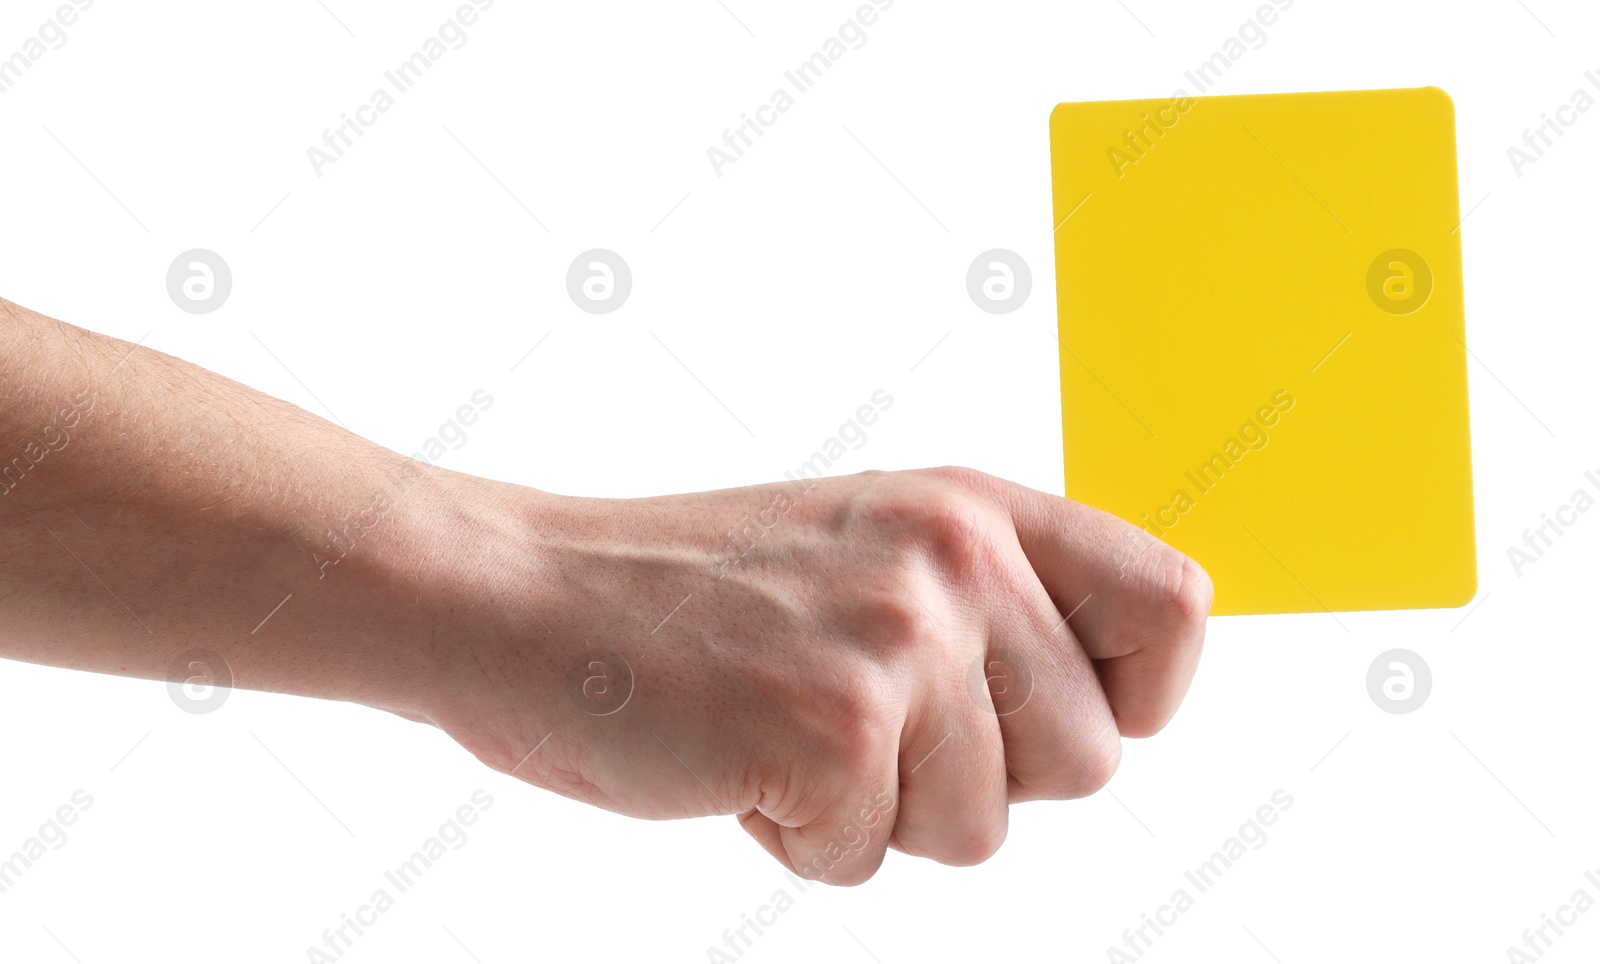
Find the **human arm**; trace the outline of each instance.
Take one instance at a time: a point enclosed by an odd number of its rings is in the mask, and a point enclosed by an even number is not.
[[[0,304],[0,656],[162,680],[185,652],[201,647],[223,657],[237,686],[365,703],[440,726],[491,767],[602,807],[652,819],[729,812],[788,868],[835,883],[870,877],[888,846],[958,864],[985,859],[1004,838],[1008,803],[1093,793],[1116,768],[1121,737],[1152,734],[1174,713],[1199,656],[1211,586],[1198,566],[1158,541],[1128,560],[1129,526],[1102,512],[961,468],[885,473],[644,499],[585,500],[455,473],[400,456],[290,405],[182,361]]]

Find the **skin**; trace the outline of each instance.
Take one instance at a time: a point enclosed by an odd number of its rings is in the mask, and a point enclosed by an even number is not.
[[[988,859],[1005,839],[1009,803],[1087,796],[1116,771],[1122,738],[1151,736],[1171,719],[1196,669],[1213,591],[1204,571],[1183,555],[1104,512],[963,468],[890,472],[625,501],[564,497],[413,462],[293,406],[169,356],[76,328],[0,300],[0,470],[13,466],[0,488],[0,656],[147,679],[188,679],[197,667],[179,656],[199,647],[221,658],[209,667],[239,687],[359,702],[440,727],[490,767],[595,806],[647,819],[730,814],[788,870],[839,885],[859,884],[876,872],[888,848],[962,866]]]

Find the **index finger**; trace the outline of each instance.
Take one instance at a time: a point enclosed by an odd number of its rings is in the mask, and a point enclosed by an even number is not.
[[[1066,499],[972,472],[962,480],[1001,505],[1012,518],[1020,544],[1039,580],[1095,665],[1122,735],[1144,737],[1159,731],[1177,710],[1198,663],[1213,595],[1212,581],[1200,565],[1168,544],[1106,512]]]

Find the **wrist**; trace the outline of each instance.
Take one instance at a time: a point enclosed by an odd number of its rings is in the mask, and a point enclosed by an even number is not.
[[[509,770],[531,746],[523,733],[502,733],[504,720],[519,720],[531,729],[555,722],[562,676],[560,633],[571,625],[562,615],[559,548],[578,500],[429,467],[406,502],[403,547],[391,576],[397,604],[409,613],[400,648],[411,656],[404,677],[378,700],[362,701],[440,725],[458,737],[474,735],[473,748],[491,765]]]

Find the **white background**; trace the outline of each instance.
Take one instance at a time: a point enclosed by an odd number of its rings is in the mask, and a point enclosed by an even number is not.
[[[338,163],[315,175],[305,153],[455,10],[451,1],[113,4],[101,0],[0,99],[0,294],[45,313],[193,360],[410,453],[479,387],[497,401],[443,465],[560,492],[624,496],[773,480],[797,465],[880,387],[896,402],[839,470],[964,463],[1056,493],[1062,486],[1046,117],[1058,100],[1166,96],[1240,28],[1256,2],[899,3],[738,162],[716,177],[705,153],[853,13],[851,0],[782,8],[744,0],[611,4],[498,4]],[[1571,0],[1414,3],[1299,0],[1212,92],[1231,93],[1441,85],[1455,96],[1459,127],[1481,585],[1474,610],[1216,619],[1186,707],[1157,739],[1131,744],[1111,789],[1089,800],[1018,807],[1003,852],[980,868],[950,869],[895,854],[864,888],[806,891],[744,955],[744,961],[1100,960],[1280,787],[1295,800],[1268,835],[1143,956],[1148,961],[1496,961],[1582,886],[1600,859],[1594,812],[1596,512],[1518,578],[1505,552],[1600,469],[1593,370],[1597,109],[1519,178],[1505,152],[1600,69],[1600,10]],[[343,956],[345,961],[697,961],[787,881],[730,817],[655,825],[590,809],[488,772],[439,732],[354,706],[238,691],[211,715],[181,713],[160,684],[0,663],[0,856],[10,853],[80,787],[94,798],[68,837],[0,896],[0,943],[8,960],[298,961],[479,787],[495,799],[463,847],[444,858]],[[994,246],[1018,251],[1034,268],[1034,295],[1012,315],[980,313],[964,291],[968,263]],[[594,246],[621,252],[635,275],[632,298],[614,315],[580,313],[564,289],[567,264]],[[191,247],[221,252],[235,273],[231,299],[209,316],[180,313],[164,290],[168,264]],[[1432,697],[1409,716],[1380,712],[1365,688],[1368,663],[1393,646],[1416,650],[1433,667]],[[0,9],[0,57],[21,48],[55,4],[13,0]],[[1600,910],[1586,912],[1544,959],[1591,961],[1600,949]]]

